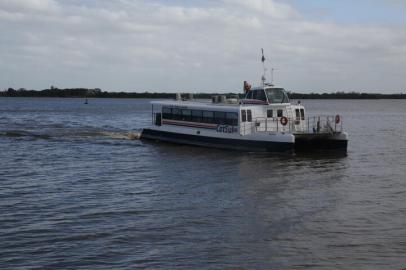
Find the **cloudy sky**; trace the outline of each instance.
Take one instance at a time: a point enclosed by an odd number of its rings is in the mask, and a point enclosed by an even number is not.
[[[406,91],[406,0],[218,0],[172,0],[0,0],[0,87],[4,89],[8,87],[34,89],[43,89],[53,85],[61,88],[74,87],[97,87],[110,91],[203,91],[210,92],[241,91],[243,80],[247,80],[254,85],[259,84],[262,68],[260,60],[260,49],[264,47],[269,69],[275,68],[275,82],[292,91],[309,92],[355,91],[396,93]]]

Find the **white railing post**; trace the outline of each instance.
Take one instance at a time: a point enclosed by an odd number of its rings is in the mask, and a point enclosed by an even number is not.
[[[268,127],[267,123],[268,121],[266,117],[265,122],[265,132],[268,132],[267,126]]]
[[[279,122],[278,118],[276,118],[277,130],[278,133],[279,131]]]

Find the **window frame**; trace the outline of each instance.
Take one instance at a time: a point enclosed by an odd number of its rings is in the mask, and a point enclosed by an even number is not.
[[[295,109],[295,114],[296,120],[300,120],[301,119],[300,114],[300,109],[298,108]]]
[[[181,112],[181,120],[184,121],[191,121],[192,115],[192,110],[190,109],[182,109]],[[185,112],[190,112],[188,113]]]
[[[182,112],[180,108],[173,108],[171,109],[172,113],[172,119],[175,120],[182,120]]]
[[[212,111],[203,110],[202,113],[202,122],[205,123],[214,123],[214,112]],[[208,115],[212,114],[211,115],[211,116]]]
[[[241,122],[247,122],[247,117],[246,110],[241,110]]]
[[[226,124],[229,125],[234,126],[238,126],[238,113],[236,112],[226,112]]]
[[[161,109],[162,115],[162,119],[170,119],[168,120],[172,119],[172,108],[168,107],[162,107],[162,111]],[[165,110],[170,110],[166,112],[165,111]]]
[[[192,110],[191,115],[191,121],[196,122],[203,122],[203,111],[201,110]]]
[[[226,121],[226,112],[220,111],[215,111],[214,114],[214,121],[215,123],[220,125],[225,123]]]
[[[265,90],[260,89],[262,90],[257,90],[257,92],[256,99],[259,100],[266,102],[267,102],[267,96],[265,92]]]
[[[251,110],[247,110],[247,122],[252,122],[252,111]]]
[[[301,120],[305,120],[305,113],[304,108],[301,108],[300,110]]]
[[[273,109],[267,109],[267,118],[273,118]]]

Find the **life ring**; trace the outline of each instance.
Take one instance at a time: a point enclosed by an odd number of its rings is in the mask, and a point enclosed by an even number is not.
[[[335,118],[335,123],[338,124],[339,124],[341,120],[340,115],[336,115]]]
[[[284,126],[286,126],[288,122],[288,118],[284,116],[282,118],[281,116],[280,123]]]

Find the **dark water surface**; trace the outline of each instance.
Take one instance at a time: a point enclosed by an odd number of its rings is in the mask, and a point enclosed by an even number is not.
[[[326,114],[340,112],[344,118],[344,125],[350,135],[348,155],[304,154],[299,155],[242,153],[167,144],[145,143],[132,139],[132,131],[150,124],[150,108],[147,100],[123,99],[90,99],[86,106],[81,99],[35,98],[0,98],[0,269],[296,269],[406,269],[406,101],[395,100],[305,101],[308,112]]]

